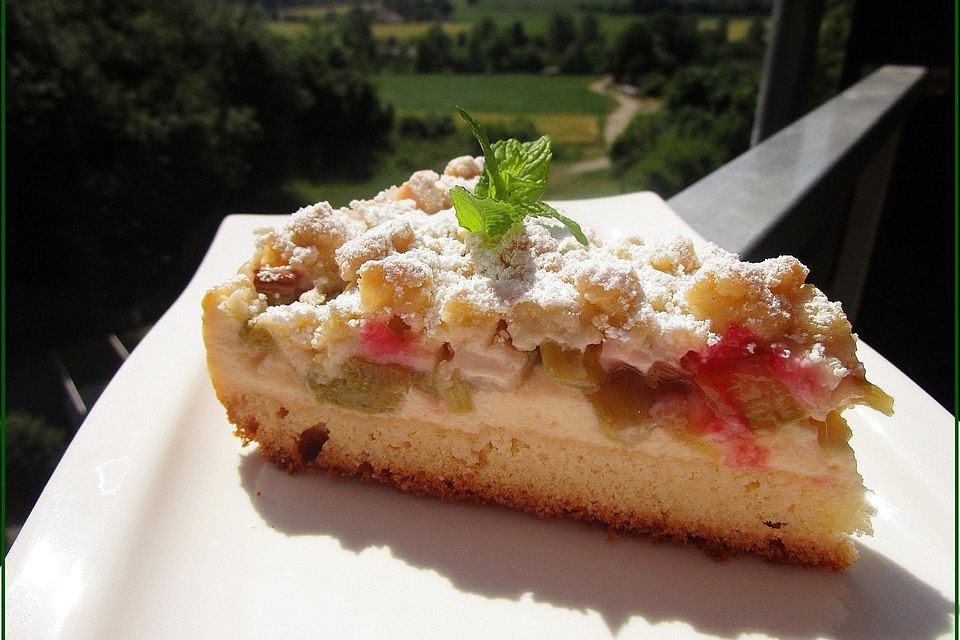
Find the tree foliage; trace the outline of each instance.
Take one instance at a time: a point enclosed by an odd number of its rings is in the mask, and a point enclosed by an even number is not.
[[[546,40],[549,51],[555,55],[562,55],[577,36],[577,28],[573,17],[568,14],[562,13],[552,15],[548,26]]]
[[[653,37],[647,25],[643,22],[637,21],[630,24],[620,35],[611,54],[611,71],[618,82],[630,84],[636,84],[646,73],[656,70],[656,61]]]
[[[11,412],[5,416],[6,454],[6,476],[11,486],[4,487],[9,499],[8,505],[9,513],[14,520],[25,518],[56,466],[68,443],[66,432],[54,427],[42,417],[22,412]]]
[[[293,46],[268,31],[262,15],[238,6],[180,0],[161,3],[144,0],[61,0],[57,2],[12,1],[8,5],[8,77],[9,254],[12,333],[69,336],[74,332],[115,330],[151,320],[165,307],[196,263],[180,264],[190,242],[203,244],[220,216],[233,210],[278,204],[277,184],[293,171],[324,171],[341,165],[346,144],[361,149],[381,142],[391,124],[391,113],[381,107],[373,88],[351,61],[363,47],[362,29],[344,31],[343,42],[318,40],[310,46]]]
[[[406,21],[446,20],[450,17],[453,7],[449,0],[383,0],[383,6],[397,14]]]
[[[851,25],[851,8],[849,4],[844,3],[830,9],[824,17],[819,36],[817,51],[817,63],[813,68],[812,89],[808,107],[813,108],[832,96],[838,91],[841,73],[843,68],[846,45]]]
[[[638,115],[612,146],[610,153],[615,172],[626,189],[653,189],[666,198],[704,176],[747,148],[759,79],[759,67],[755,64],[728,62],[711,67],[693,66],[683,68],[668,81],[663,89],[664,107],[656,113]]]
[[[692,14],[715,15],[741,15],[770,14],[772,2],[768,0],[613,0],[605,6],[609,12],[616,14],[648,14],[664,11]]]
[[[417,72],[432,72],[450,70],[453,66],[452,41],[438,24],[434,24],[417,42],[416,53],[416,63],[415,67]]]

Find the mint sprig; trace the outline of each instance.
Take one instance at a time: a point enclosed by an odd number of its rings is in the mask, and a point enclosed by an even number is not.
[[[495,243],[513,226],[527,217],[544,217],[556,219],[566,226],[577,240],[585,246],[589,243],[579,225],[540,200],[546,187],[552,155],[550,137],[545,135],[532,142],[521,142],[515,139],[502,140],[491,145],[483,127],[458,105],[458,111],[479,142],[485,158],[484,169],[473,194],[460,186],[452,188],[450,195],[459,224],[470,231],[482,233],[488,242]]]

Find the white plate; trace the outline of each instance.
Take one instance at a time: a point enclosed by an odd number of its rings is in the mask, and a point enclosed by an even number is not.
[[[199,638],[418,637],[473,638],[522,637],[647,638],[752,637],[929,638],[951,635],[954,625],[954,433],[952,417],[916,385],[865,344],[860,351],[871,379],[896,398],[897,415],[890,420],[863,408],[849,412],[858,459],[878,511],[875,536],[858,540],[862,558],[846,572],[832,573],[772,565],[748,556],[717,563],[697,550],[625,537],[611,544],[601,529],[563,520],[543,520],[510,510],[415,497],[381,486],[312,475],[290,476],[263,462],[252,447],[242,450],[208,381],[200,332],[200,297],[209,286],[232,275],[252,251],[252,228],[279,221],[275,216],[231,216],[224,221],[209,252],[186,291],[124,364],[78,433],[6,559],[6,630],[9,638]],[[561,204],[571,217],[614,234],[619,230],[662,236],[691,231],[651,193]]]

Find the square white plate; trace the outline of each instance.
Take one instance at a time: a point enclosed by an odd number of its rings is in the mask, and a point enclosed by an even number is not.
[[[510,510],[415,497],[381,486],[314,475],[289,476],[261,460],[253,447],[242,450],[208,381],[200,332],[200,300],[207,287],[231,276],[252,251],[252,228],[279,222],[279,217],[237,215],[226,219],[188,288],[124,364],[82,426],[6,558],[6,630],[8,638],[500,638],[703,638],[933,638],[951,635],[954,627],[954,426],[952,417],[910,380],[865,344],[860,349],[870,378],[895,397],[897,414],[891,420],[862,407],[849,412],[859,464],[877,510],[875,536],[857,540],[862,557],[848,571],[836,573],[773,565],[748,556],[717,563],[697,550],[625,537],[610,543],[602,529],[564,520],[543,520]],[[562,211],[608,236],[624,232],[663,237],[692,232],[656,195],[633,195],[560,203]]]

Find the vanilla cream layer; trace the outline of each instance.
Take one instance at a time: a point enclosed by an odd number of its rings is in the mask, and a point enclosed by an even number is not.
[[[600,448],[619,449],[627,447],[648,455],[681,459],[697,459],[718,464],[725,464],[710,452],[683,442],[666,429],[655,428],[640,442],[630,445],[615,441],[604,433],[592,406],[580,391],[557,384],[547,377],[538,366],[516,388],[509,390],[473,389],[473,410],[467,413],[452,413],[435,397],[412,388],[403,403],[394,411],[384,414],[407,420],[416,420],[467,433],[476,433],[486,428],[501,428],[518,434],[533,433]],[[219,361],[240,364],[219,376],[211,359],[211,372],[229,386],[232,392],[271,397],[295,414],[298,406],[307,408],[309,414],[335,420],[346,413],[361,417],[370,415],[334,405],[323,405],[316,400],[301,374],[277,351],[255,353],[238,341],[236,323],[222,315],[213,327],[208,318],[208,346],[214,341],[221,352]],[[814,428],[796,422],[773,431],[756,431],[756,443],[770,451],[764,468],[794,473],[825,482],[859,482],[851,449],[847,447],[821,447]],[[232,352],[227,358],[222,351]]]

